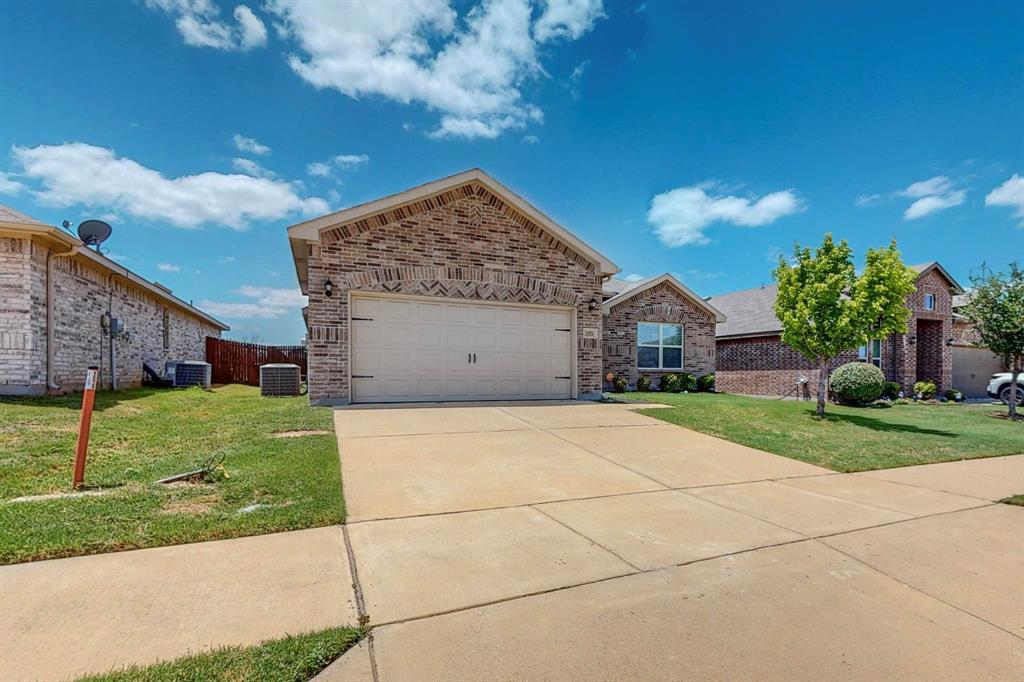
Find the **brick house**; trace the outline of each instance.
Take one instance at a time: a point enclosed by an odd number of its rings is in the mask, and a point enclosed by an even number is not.
[[[219,335],[229,327],[174,296],[169,289],[143,278],[89,248],[71,234],[0,205],[0,394],[28,395],[81,389],[88,366],[99,366],[101,388],[139,386],[142,382],[144,360],[161,369],[166,360],[205,360],[205,338]],[[124,324],[121,333],[109,334],[112,317]]]
[[[726,392],[773,396],[787,395],[809,398],[816,394],[818,371],[814,364],[781,342],[781,325],[773,311],[778,286],[774,284],[712,297],[709,301],[727,316],[728,322],[717,326],[717,361],[716,384],[719,390]],[[916,290],[906,298],[911,313],[907,332],[872,341],[859,349],[851,349],[836,357],[831,367],[857,360],[873,363],[881,369],[887,380],[897,381],[908,394],[917,380],[933,380],[941,391],[952,386],[954,328],[952,297],[963,289],[937,261],[910,267],[918,273]]]
[[[629,365],[634,339],[627,328],[635,322],[683,325],[682,354],[698,373],[714,369],[713,309],[678,282],[663,279],[608,306],[602,285],[619,270],[615,264],[478,168],[290,227],[289,238],[301,290],[310,298],[306,314],[310,401],[315,404],[503,399],[573,399],[599,396],[606,361],[633,377],[639,370]],[[656,351],[671,362],[678,345]]]
[[[628,378],[630,387],[635,387],[637,379],[644,374],[651,377],[653,385],[657,387],[660,376],[667,373],[689,372],[699,376],[715,372],[715,332],[717,322],[725,322],[725,316],[670,274],[631,283],[611,277],[604,285],[603,322],[603,371]]]

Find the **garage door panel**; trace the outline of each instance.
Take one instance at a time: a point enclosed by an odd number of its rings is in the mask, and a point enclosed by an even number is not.
[[[569,398],[572,382],[555,377],[570,375],[572,362],[572,334],[558,330],[570,328],[571,312],[535,308],[411,299],[361,298],[353,297],[353,316],[373,319],[352,321],[352,348],[353,400],[362,402],[556,398]]]

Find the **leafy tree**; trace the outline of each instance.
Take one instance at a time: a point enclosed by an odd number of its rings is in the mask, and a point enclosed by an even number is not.
[[[867,251],[865,271],[857,276],[852,259],[853,254],[845,239],[836,245],[831,234],[827,234],[817,251],[795,245],[791,264],[782,257],[773,274],[779,289],[774,308],[783,328],[782,341],[819,366],[817,414],[823,417],[825,410],[826,390],[830,363],[839,353],[856,348],[871,339],[905,331],[910,312],[906,304],[906,297],[915,290],[916,274],[904,265],[894,241],[886,248]]]
[[[1012,262],[1008,273],[994,273],[983,264],[979,273],[971,275],[972,289],[971,299],[963,311],[979,333],[982,344],[998,355],[1003,356],[1005,364],[1011,371],[1011,398],[1008,410],[1009,417],[1016,420],[1024,417],[1017,413],[1015,397],[1024,367],[1024,273],[1017,263]]]

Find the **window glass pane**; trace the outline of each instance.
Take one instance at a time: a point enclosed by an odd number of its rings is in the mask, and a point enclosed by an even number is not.
[[[637,345],[650,345],[657,346],[659,341],[659,325],[655,323],[638,323],[637,332]]]
[[[658,347],[639,346],[638,349],[638,368],[658,368]]]
[[[924,305],[925,309],[930,310],[934,309],[934,294],[926,294],[924,298]]]
[[[662,349],[663,368],[668,369],[682,369],[682,348],[669,348],[667,347]]]
[[[858,349],[858,359],[862,361],[867,360],[867,346],[860,346]]]
[[[878,357],[876,357],[872,359],[872,363],[880,369],[881,369],[881,359]]]
[[[661,325],[662,335],[662,344],[666,346],[682,346],[682,325],[666,324]]]
[[[872,352],[872,357],[877,359],[881,356],[881,351],[880,340],[871,340]]]

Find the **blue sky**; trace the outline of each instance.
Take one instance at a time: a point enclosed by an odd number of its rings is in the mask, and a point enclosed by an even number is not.
[[[768,282],[774,259],[796,242],[816,244],[827,230],[850,241],[858,253],[896,238],[908,264],[937,259],[964,282],[982,260],[999,267],[1024,256],[1024,8],[1019,2],[649,2],[539,1],[315,4],[294,0],[241,4],[199,0],[145,0],[134,2],[25,2],[0,4],[0,24],[6,26],[0,87],[0,201],[48,222],[103,217],[115,226],[108,254],[232,324],[232,337],[293,344],[304,334],[285,228],[302,218],[377,198],[472,166],[483,168],[622,266],[624,275],[675,274],[703,295],[720,293]]]

